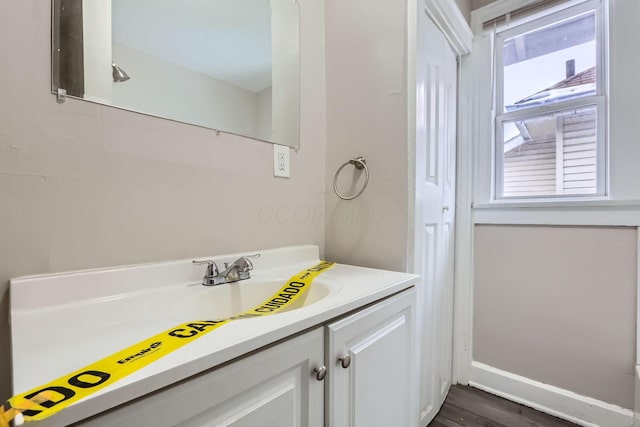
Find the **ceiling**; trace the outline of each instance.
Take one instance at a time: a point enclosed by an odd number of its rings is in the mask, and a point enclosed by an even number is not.
[[[487,5],[496,1],[498,0],[471,0],[471,9],[474,10]]]
[[[161,58],[165,60],[254,92],[260,92],[271,86],[271,0],[112,0],[113,41]]]

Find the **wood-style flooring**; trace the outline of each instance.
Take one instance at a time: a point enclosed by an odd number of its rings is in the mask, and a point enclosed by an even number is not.
[[[440,412],[429,425],[429,427],[549,427],[575,427],[576,425],[541,412],[470,387],[458,386],[452,386]]]

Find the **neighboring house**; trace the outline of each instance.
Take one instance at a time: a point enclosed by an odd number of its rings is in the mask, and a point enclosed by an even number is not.
[[[596,110],[588,107],[581,110],[572,110],[562,114],[539,116],[514,123],[520,134],[505,142],[504,155],[504,197],[559,195],[566,194],[592,194],[596,192]],[[573,74],[573,64],[570,60],[567,64],[567,78],[551,87],[506,107],[510,111],[557,102],[594,94],[596,90],[595,66],[577,74]]]

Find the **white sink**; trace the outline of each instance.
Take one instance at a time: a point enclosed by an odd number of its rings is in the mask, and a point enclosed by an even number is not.
[[[216,286],[204,286],[200,284],[183,285],[164,290],[156,295],[152,296],[146,306],[148,311],[152,316],[172,320],[179,323],[195,320],[217,320],[235,316],[258,306],[280,290],[290,277],[282,277],[277,279],[265,280],[257,278]],[[279,314],[309,306],[340,290],[341,284],[335,280],[324,279],[320,276],[314,280],[312,284],[304,294]]]
[[[18,278],[10,281],[10,305],[12,374],[13,394],[23,393],[90,364],[118,351],[185,322],[203,320],[215,320],[239,314],[264,302],[296,274],[319,263],[319,251],[317,246],[299,246],[261,251],[261,257],[255,260],[251,279],[213,287],[201,286],[204,267],[192,265],[192,259],[150,264]],[[418,276],[402,273],[337,264],[316,277],[306,295],[292,307],[275,315],[231,322],[63,410],[57,421],[67,425],[172,384],[270,344],[329,321],[337,317],[413,286]],[[254,252],[207,257],[220,265]],[[48,422],[44,419],[41,426],[48,427]]]

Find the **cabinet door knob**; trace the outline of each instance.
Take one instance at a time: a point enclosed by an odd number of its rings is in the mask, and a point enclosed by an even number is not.
[[[351,357],[350,355],[346,355],[344,356],[339,358],[338,361],[339,361],[341,366],[346,369],[347,368],[350,366],[351,362]]]
[[[320,366],[322,367],[316,368],[314,370],[315,376],[318,381],[322,381],[325,379],[327,372],[327,368],[324,366]]]

